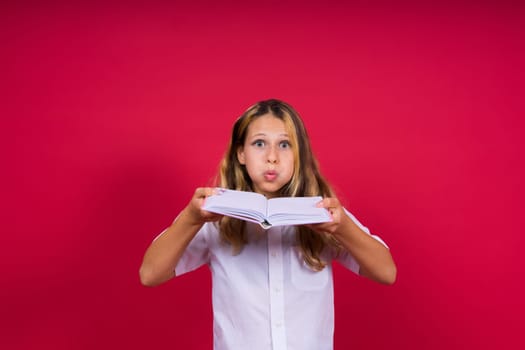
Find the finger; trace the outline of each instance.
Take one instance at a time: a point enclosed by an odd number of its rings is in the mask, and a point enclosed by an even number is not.
[[[205,188],[202,188],[200,187],[196,189],[194,195],[195,197],[200,198],[204,197],[205,193]]]
[[[206,187],[204,193],[205,197],[208,197],[213,195],[216,194],[216,189],[214,188]]]
[[[220,195],[226,192],[227,190],[227,189],[219,187],[215,187],[211,188],[205,188],[207,189],[206,196],[219,195]]]
[[[317,207],[323,208],[327,208],[328,200],[328,198],[325,198],[323,199],[316,204]]]
[[[199,198],[204,198],[213,195],[215,190],[214,188],[207,187],[203,187],[201,188],[197,188],[195,192],[196,197]]]
[[[339,201],[337,198],[327,197],[328,198],[324,198],[319,202],[317,204],[318,207],[331,208],[335,208],[340,205]]]
[[[212,212],[209,212],[205,210],[202,210],[203,214],[203,215],[207,220],[208,221],[216,221],[220,219],[223,215]]]

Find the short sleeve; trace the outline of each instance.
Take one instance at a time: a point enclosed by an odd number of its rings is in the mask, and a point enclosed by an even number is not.
[[[358,263],[354,258],[348,251],[344,250],[336,257],[336,260],[340,262],[344,266],[352,271],[358,275],[360,267]],[[388,248],[385,242],[379,237],[371,234],[369,229],[362,224],[356,217],[345,208],[344,211],[350,218],[361,230],[375,239]]]
[[[185,250],[175,269],[176,276],[178,276],[196,269],[205,264],[209,264],[209,251],[208,240],[207,238],[211,231],[217,229],[210,223],[206,223],[196,234]]]

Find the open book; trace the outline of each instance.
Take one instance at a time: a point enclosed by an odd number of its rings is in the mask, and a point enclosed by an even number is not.
[[[288,225],[297,225],[327,222],[332,221],[329,212],[324,208],[315,207],[317,203],[322,200],[322,197],[282,197],[267,199],[264,195],[253,192],[238,191],[225,189],[220,189],[218,194],[207,197],[202,209],[212,212],[236,218],[247,221],[258,223],[265,229],[273,226]]]

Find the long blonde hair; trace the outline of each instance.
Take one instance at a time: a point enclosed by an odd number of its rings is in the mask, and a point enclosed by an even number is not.
[[[294,157],[294,171],[290,181],[279,190],[279,196],[314,196],[333,197],[333,192],[330,186],[320,173],[318,163],[312,152],[309,138],[303,123],[297,112],[288,104],[279,100],[272,99],[259,102],[249,108],[235,123],[233,127],[229,146],[221,162],[217,182],[220,187],[237,190],[248,191],[253,191],[253,185],[244,165],[240,164],[236,152],[244,145],[248,128],[252,121],[263,115],[270,114],[283,121],[288,133]],[[339,247],[338,243],[332,236],[319,234],[304,226],[296,226],[296,235],[304,260],[314,271],[321,271],[327,265],[321,258],[321,253],[327,244],[335,247]],[[233,254],[238,254],[247,242],[245,231],[246,222],[226,216],[219,222],[221,238],[232,246]]]

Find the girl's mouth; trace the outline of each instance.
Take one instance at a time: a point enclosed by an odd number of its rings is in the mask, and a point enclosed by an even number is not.
[[[273,170],[269,170],[269,171],[264,172],[264,176],[265,180],[270,181],[271,181],[275,180],[277,176],[277,172]]]

